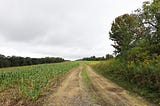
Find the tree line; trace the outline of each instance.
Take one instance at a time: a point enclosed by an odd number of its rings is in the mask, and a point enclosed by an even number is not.
[[[38,58],[23,57],[17,56],[5,56],[1,54],[0,55],[0,68],[5,67],[21,66],[30,65],[42,64],[51,63],[56,63],[66,61],[62,58],[56,57],[52,57]]]
[[[99,57],[94,56],[88,57],[87,57],[77,60],[80,61],[98,61],[107,60],[113,58],[113,55],[108,54],[104,57],[105,56]]]

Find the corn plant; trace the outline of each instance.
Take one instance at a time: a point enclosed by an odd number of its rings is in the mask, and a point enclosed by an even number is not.
[[[35,100],[43,93],[43,88],[48,88],[51,82],[51,80],[57,82],[60,78],[62,76],[69,70],[74,67],[78,66],[80,64],[77,62],[63,62],[65,63],[48,64],[38,65],[22,67],[11,68],[1,69],[0,72],[0,90],[3,90],[12,88],[14,89],[18,89],[19,95],[22,95],[20,96],[28,99]]]

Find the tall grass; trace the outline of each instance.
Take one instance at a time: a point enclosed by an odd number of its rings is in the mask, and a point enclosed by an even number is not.
[[[160,103],[160,62],[156,62],[156,63],[151,61],[150,63],[144,65],[144,63],[135,64],[133,63],[131,64],[126,62],[122,62],[122,61],[117,59],[113,59],[105,62],[101,62],[101,63],[93,65],[92,66],[97,72],[110,79],[129,90],[137,93],[151,101],[158,104]]]

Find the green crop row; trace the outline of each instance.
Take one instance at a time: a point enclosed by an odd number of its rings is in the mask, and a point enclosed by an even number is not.
[[[43,90],[48,88],[51,83],[51,81],[57,82],[60,78],[62,76],[69,70],[74,67],[78,66],[80,64],[77,62],[65,62],[63,63],[47,64],[31,66],[24,67],[8,68],[0,69],[0,91],[3,91],[7,89],[17,89],[12,91],[15,91],[12,93],[15,98],[16,98],[17,93],[22,97],[24,97],[28,99],[35,100],[43,93]]]

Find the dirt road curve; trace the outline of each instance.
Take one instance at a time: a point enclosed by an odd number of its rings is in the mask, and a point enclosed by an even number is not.
[[[139,97],[136,97],[132,95],[129,95],[127,91],[108,80],[94,72],[89,66],[86,66],[87,73],[91,80],[93,89],[89,92],[86,90],[88,86],[85,85],[83,79],[81,75],[82,71],[82,66],[79,67],[73,70],[71,70],[71,72],[62,83],[55,94],[51,94],[51,95],[48,100],[44,106],[152,106],[152,105],[147,103],[146,101]]]

